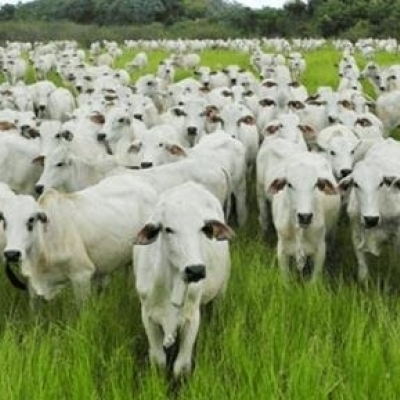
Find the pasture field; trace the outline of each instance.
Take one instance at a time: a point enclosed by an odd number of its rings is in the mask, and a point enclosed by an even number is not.
[[[335,255],[339,262],[333,277],[327,274],[321,282],[312,285],[295,278],[287,285],[283,284],[277,265],[274,244],[264,243],[258,224],[254,184],[249,184],[250,217],[245,227],[239,230],[231,246],[232,262],[232,275],[225,298],[203,314],[196,350],[196,368],[189,380],[172,394],[165,375],[150,367],[147,360],[147,340],[141,323],[139,302],[135,294],[132,275],[127,280],[127,271],[118,271],[111,279],[109,286],[99,295],[94,294],[85,308],[80,313],[75,308],[71,291],[67,289],[53,301],[42,306],[37,313],[30,313],[27,294],[14,290],[1,270],[0,289],[1,314],[0,319],[0,400],[117,400],[146,399],[241,400],[326,400],[398,400],[400,393],[400,261],[396,254],[385,254],[371,263],[371,279],[368,287],[360,287],[354,280],[354,259],[347,222],[341,223]],[[327,47],[306,55],[308,67],[303,81],[311,94],[320,85],[338,85],[335,65],[341,54]],[[211,49],[202,55],[202,63],[218,67],[234,63],[248,68],[249,55]],[[150,53],[150,64],[145,72],[154,71],[165,52]],[[377,54],[377,62],[384,64],[400,61],[400,56]],[[129,51],[118,61],[121,67],[134,56],[135,51]],[[177,74],[177,80],[190,74],[182,71]],[[360,59],[360,67],[366,62]]]

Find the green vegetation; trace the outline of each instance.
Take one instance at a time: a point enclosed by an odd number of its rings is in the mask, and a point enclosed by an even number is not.
[[[188,37],[182,34],[182,27],[190,28],[185,32],[192,37],[203,37],[269,36],[303,36],[344,37],[354,40],[366,36],[400,38],[400,28],[397,22],[400,16],[400,2],[388,0],[354,0],[350,1],[336,0],[288,0],[282,10],[266,7],[260,10],[254,10],[234,1],[222,0],[67,0],[60,1],[48,0],[36,0],[25,4],[20,3],[16,5],[6,4],[0,8],[0,21],[23,21],[32,24],[28,29],[35,33],[41,22],[68,21],[79,24],[92,25],[91,32],[102,26],[125,27],[125,31],[132,33],[124,37],[141,38],[180,37]],[[75,38],[73,30],[63,26]],[[75,30],[83,30],[78,25]]]
[[[196,368],[190,379],[172,398],[200,400],[251,400],[255,399],[328,400],[397,400],[400,392],[400,302],[398,297],[400,277],[397,254],[385,254],[382,258],[373,260],[371,267],[372,278],[369,288],[362,288],[353,281],[354,259],[347,224],[341,225],[337,251],[340,261],[336,278],[327,277],[313,287],[295,278],[289,285],[283,285],[277,265],[274,246],[263,242],[258,224],[253,183],[249,189],[250,220],[238,233],[232,245],[232,275],[226,297],[203,314],[196,352]],[[151,368],[147,360],[147,342],[140,318],[140,306],[134,290],[133,276],[126,271],[119,271],[112,278],[109,286],[99,295],[94,294],[89,303],[80,313],[76,311],[70,289],[65,289],[60,296],[34,313],[30,312],[26,295],[13,289],[2,272],[0,283],[0,303],[2,307],[0,322],[1,398],[9,400],[99,400],[164,399],[168,397],[169,385],[165,375]],[[338,85],[334,66],[340,54],[328,48],[307,54],[308,68],[304,81],[311,93],[320,85]],[[210,51],[202,55],[203,63],[218,67],[234,63],[248,67],[248,56],[227,51]],[[144,73],[153,72],[165,52],[150,53],[150,64]],[[377,54],[378,62],[384,64],[400,61],[393,55]],[[136,53],[130,50],[118,62],[121,67]],[[179,71],[178,80],[190,73]]]

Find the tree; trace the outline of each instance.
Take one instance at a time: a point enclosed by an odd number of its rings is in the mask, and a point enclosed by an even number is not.
[[[14,5],[10,4],[6,4],[2,6],[0,10],[0,20],[4,21],[7,20],[11,20],[13,19],[15,14],[16,8]]]

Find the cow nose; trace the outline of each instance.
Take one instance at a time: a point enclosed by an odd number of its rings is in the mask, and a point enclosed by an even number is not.
[[[364,216],[364,223],[366,228],[372,228],[377,226],[379,221],[379,216]]]
[[[207,88],[207,86],[208,88],[210,83],[209,82],[205,82],[204,81],[203,86]]]
[[[44,185],[38,184],[36,184],[35,187],[35,192],[37,195],[41,195],[43,193],[44,189]]]
[[[76,86],[76,90],[80,93],[81,93],[83,88],[80,86]]]
[[[189,283],[194,283],[199,281],[205,278],[206,276],[206,270],[204,265],[194,265],[190,266],[186,266],[184,273],[185,281]]]
[[[385,87],[381,86],[380,89],[381,91],[385,91]]]
[[[40,111],[44,111],[46,108],[46,106],[44,105],[39,105],[39,109]]]
[[[143,121],[143,115],[141,114],[134,114],[134,118],[138,120]]]
[[[19,261],[21,257],[21,252],[17,250],[8,250],[4,251],[4,256],[8,262],[14,262],[14,263]]]
[[[195,127],[188,127],[187,129],[188,135],[193,136],[195,136],[197,133],[197,128]]]
[[[153,165],[153,163],[151,162],[141,162],[141,167],[142,169],[151,168]]]
[[[105,141],[106,137],[106,134],[104,133],[98,133],[97,136],[97,140],[100,141]]]
[[[329,123],[333,123],[336,122],[336,118],[331,116],[329,116],[328,119]]]
[[[238,79],[234,78],[232,79],[231,80],[231,85],[236,85],[237,81],[237,80]]]
[[[307,226],[310,225],[313,217],[313,214],[311,213],[298,213],[298,220],[299,224],[303,226]]]
[[[341,177],[343,178],[351,174],[352,170],[350,169],[343,169],[339,172],[341,173]]]

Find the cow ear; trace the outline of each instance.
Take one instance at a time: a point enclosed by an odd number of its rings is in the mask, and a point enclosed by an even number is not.
[[[338,193],[337,189],[336,188],[332,182],[330,180],[322,178],[319,178],[316,185],[317,185],[318,189],[323,192],[327,195],[334,195]]]
[[[349,175],[341,180],[339,183],[338,188],[341,193],[345,193],[353,184],[353,179],[351,175]]]
[[[303,135],[303,136],[306,141],[306,142],[311,141],[315,141],[316,139],[317,132],[316,131],[311,125],[306,124],[302,124],[298,126]]]
[[[104,115],[99,113],[95,113],[94,115],[91,115],[89,119],[91,120],[91,122],[95,123],[100,125],[105,123],[105,119]]]
[[[264,130],[264,131],[266,134],[267,135],[272,135],[278,132],[282,126],[281,124],[272,124],[272,123],[268,125],[267,126]]]
[[[44,224],[48,223],[48,218],[46,213],[42,211],[41,212],[37,212],[36,215],[37,220],[43,223]]]
[[[235,234],[233,230],[227,225],[217,220],[207,220],[202,228],[202,232],[210,239],[215,239],[219,241],[231,240]]]
[[[137,236],[136,240],[134,244],[137,245],[147,245],[152,243],[155,242],[162,228],[162,225],[160,224],[157,225],[152,223],[148,223],[140,230]]]
[[[392,176],[385,176],[383,179],[382,184],[386,185],[386,186],[390,187],[396,179],[396,177]]]
[[[381,185],[385,185],[391,188],[400,189],[400,178],[393,176],[386,176],[388,177],[384,177],[382,182]]]
[[[178,156],[186,157],[187,155],[186,150],[185,152],[184,148],[177,144],[167,144],[166,147],[167,150],[171,155]]]
[[[33,164],[37,164],[43,166],[44,166],[45,157],[44,155],[40,155],[36,157],[32,160],[32,161]]]
[[[276,178],[271,184],[269,188],[270,193],[274,194],[273,195],[279,192],[280,191],[286,186],[287,182],[285,178]]]

